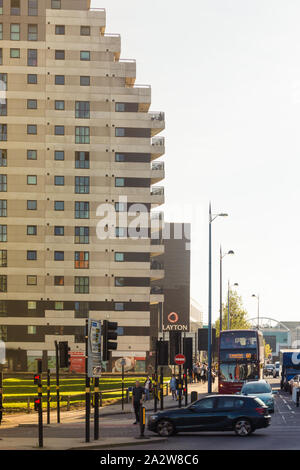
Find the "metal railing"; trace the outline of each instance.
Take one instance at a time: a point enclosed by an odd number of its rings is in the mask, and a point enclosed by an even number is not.
[[[151,169],[157,171],[155,170],[159,171],[164,170],[164,162],[160,162],[162,161],[158,162],[153,162],[151,166]]]
[[[151,191],[151,195],[164,195],[164,187],[156,186],[158,187],[152,187]]]
[[[152,144],[152,146],[164,146],[165,144],[165,138],[163,137],[153,137],[151,142]]]
[[[151,270],[160,270],[164,269],[164,267],[163,263],[161,263],[157,261],[152,261],[150,266]]]
[[[164,121],[165,119],[165,113],[163,112],[149,112],[149,113],[151,120],[153,120]]]

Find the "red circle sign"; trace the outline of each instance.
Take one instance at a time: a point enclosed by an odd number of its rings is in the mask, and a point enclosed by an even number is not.
[[[175,356],[175,360],[176,364],[181,365],[185,363],[186,359],[184,355],[182,354],[178,354]]]

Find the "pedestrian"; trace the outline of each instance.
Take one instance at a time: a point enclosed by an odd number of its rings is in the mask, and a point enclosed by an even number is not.
[[[145,382],[144,383],[145,398],[145,402],[146,401],[150,400],[150,392],[152,392],[152,382],[149,376],[147,376],[147,378]]]
[[[175,400],[177,399],[177,395],[176,391],[177,387],[177,383],[175,375],[173,374],[171,378],[169,383],[171,392],[172,394],[172,399]]]
[[[133,386],[132,397],[132,403],[134,410],[136,418],[136,421],[132,424],[136,424],[139,423],[140,417],[140,408],[144,400],[145,392],[143,387],[141,386],[139,381],[136,381],[135,386],[134,388]]]

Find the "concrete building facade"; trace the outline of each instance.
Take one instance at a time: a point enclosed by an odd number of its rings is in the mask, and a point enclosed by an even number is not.
[[[8,367],[15,370],[33,370],[35,359],[41,357],[51,368],[54,358],[54,341],[68,341],[72,352],[84,351],[84,326],[86,318],[117,320],[119,327],[118,350],[114,352],[115,357],[136,357],[143,363],[150,349],[150,280],[163,276],[163,270],[151,268],[151,258],[164,247],[151,245],[149,224],[151,210],[164,202],[164,187],[154,185],[164,178],[164,163],[156,159],[164,154],[164,137],[157,136],[164,128],[164,112],[149,112],[151,101],[151,87],[135,85],[136,61],[120,59],[121,40],[119,35],[105,33],[105,9],[91,10],[89,0],[0,0],[0,282],[0,338],[6,343]],[[106,214],[104,204],[113,208],[116,216],[112,227],[105,227],[114,235],[100,239],[96,227]],[[144,204],[144,226],[138,229],[135,239],[127,238],[128,224],[133,223],[139,212],[132,204]]]

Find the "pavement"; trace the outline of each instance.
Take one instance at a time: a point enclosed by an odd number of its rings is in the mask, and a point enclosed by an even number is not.
[[[162,442],[167,439],[158,437],[144,429],[147,440],[139,439],[140,433],[140,425],[132,425],[135,419],[131,404],[125,403],[123,411],[121,403],[104,406],[99,409],[100,435],[97,441],[93,441],[93,408],[91,412],[90,442],[85,442],[85,409],[66,411],[61,410],[59,424],[57,424],[56,410],[50,412],[50,424],[47,424],[47,414],[43,412],[43,449],[47,450],[104,449],[116,447],[138,446],[146,442],[154,446],[158,442]],[[29,450],[38,449],[38,416],[36,412],[29,413],[4,414],[0,429],[0,450]],[[197,391],[199,398],[207,393],[207,383],[188,384],[188,404],[192,403],[189,396],[192,391]],[[164,397],[164,409],[178,408],[178,403],[169,395]],[[154,411],[154,404],[151,400],[145,403],[146,415]],[[158,402],[156,410],[160,411],[160,402]],[[213,391],[216,391],[217,385],[216,382],[213,386]],[[186,406],[183,398],[182,407]]]

